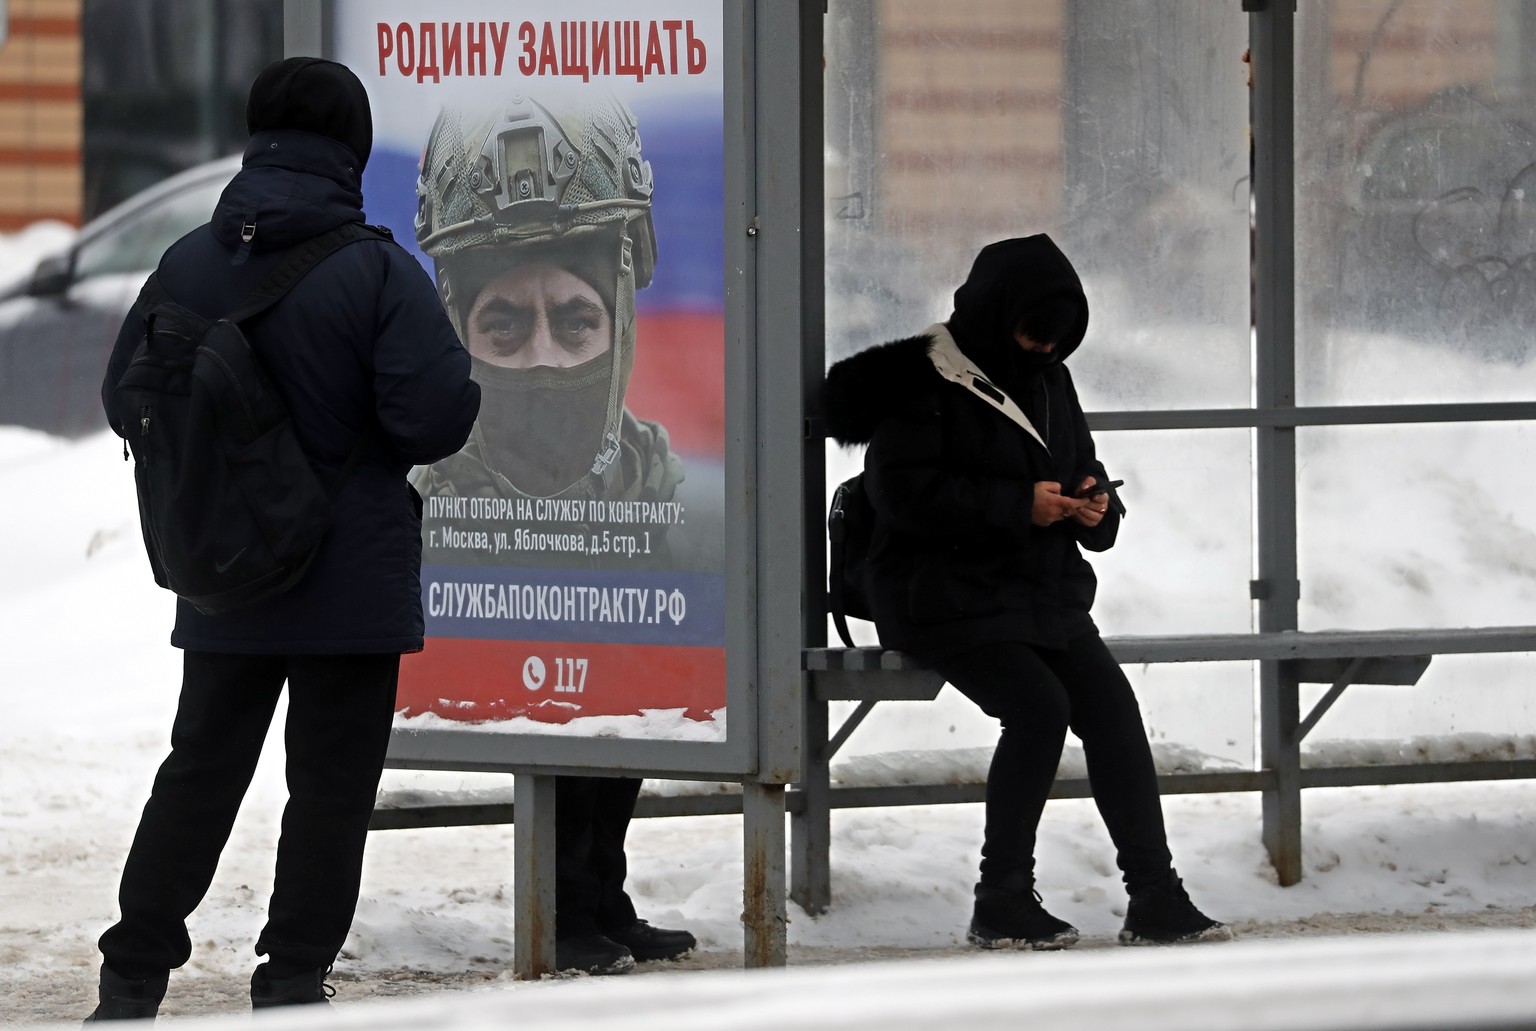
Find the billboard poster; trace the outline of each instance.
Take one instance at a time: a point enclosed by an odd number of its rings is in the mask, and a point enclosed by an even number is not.
[[[411,473],[423,501],[423,595],[428,647],[402,663],[399,698],[403,718],[481,723],[487,729],[709,740],[724,738],[726,687],[724,538],[725,470],[723,17],[720,0],[512,2],[508,0],[353,0],[334,7],[333,54],[362,78],[372,102],[376,141],[362,180],[368,219],[388,226],[432,276],[471,359],[483,402],[471,439],[458,455]]]

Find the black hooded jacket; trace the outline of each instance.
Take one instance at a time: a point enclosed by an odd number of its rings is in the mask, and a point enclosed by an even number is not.
[[[273,654],[374,654],[420,650],[423,642],[420,578],[420,499],[406,481],[408,470],[455,453],[466,441],[479,407],[479,388],[469,378],[470,364],[426,271],[401,247],[381,239],[350,244],[325,259],[274,306],[242,327],[286,403],[298,437],[323,482],[331,482],[364,432],[371,436],[334,500],[334,522],[304,579],[282,596],[225,614],[207,615],[179,600],[172,644],[210,652]],[[242,169],[225,189],[211,222],[170,246],[159,267],[162,286],[178,301],[209,319],[229,312],[252,291],[290,247],[344,222],[363,222],[359,161],[350,147],[328,136],[290,129],[256,132],[250,139]],[[121,378],[144,332],[144,316],[136,307],[126,318],[110,359],[102,393],[114,431],[124,433],[112,412],[111,390]],[[249,221],[257,227],[247,254],[242,255],[241,226]]]
[[[1030,521],[1036,481],[1056,481],[1068,493],[1088,476],[1107,482],[1064,361],[1080,345],[1087,326],[1087,303],[1073,266],[1047,236],[997,242],[981,250],[965,283],[955,293],[955,312],[946,325],[964,354],[1020,404],[1047,446],[962,386],[941,378],[928,357],[929,334],[886,343],[837,362],[828,372],[823,406],[830,435],[843,445],[867,444],[864,481],[878,518],[868,563],[869,594],[882,644],[918,655],[933,655],[1003,640],[1054,648],[1095,629],[1089,614],[1097,581],[1078,545],[1099,552],[1113,545],[1123,509],[1115,496],[1102,522],[1091,529],[1069,519],[1041,528]],[[1012,337],[1018,314],[1030,302],[1054,294],[1072,297],[1081,314],[1050,356],[1025,353]]]

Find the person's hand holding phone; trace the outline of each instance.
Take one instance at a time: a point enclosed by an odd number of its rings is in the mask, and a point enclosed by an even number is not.
[[[1110,501],[1109,489],[1123,485],[1124,480],[1117,480],[1101,483],[1093,475],[1084,478],[1072,495],[1081,501],[1081,506],[1071,513],[1071,517],[1080,524],[1089,527],[1097,526],[1103,519],[1108,509]]]
[[[1034,497],[1030,519],[1035,526],[1048,527],[1068,517],[1075,517],[1077,513],[1084,505],[1083,501],[1068,496],[1062,493],[1061,483],[1053,481],[1037,481],[1034,485]]]

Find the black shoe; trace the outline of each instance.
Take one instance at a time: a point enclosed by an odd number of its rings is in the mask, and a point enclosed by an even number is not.
[[[154,1019],[167,990],[168,974],[146,979],[133,979],[122,977],[103,964],[101,968],[97,1008],[84,1020],[84,1024],[112,1020]]]
[[[1205,915],[1193,904],[1178,877],[1170,873],[1164,881],[1135,891],[1130,895],[1124,926],[1119,935],[1119,943],[1126,945],[1153,945],[1232,940],[1235,936],[1231,928]]]
[[[320,1005],[329,1007],[329,999],[335,995],[334,987],[325,982],[324,978],[330,973],[330,967],[308,971],[284,977],[270,977],[267,963],[257,967],[251,979],[251,1000],[253,1009],[300,1005]]]
[[[693,950],[697,944],[696,936],[685,930],[656,928],[643,919],[637,919],[633,924],[620,930],[608,930],[604,933],[608,939],[627,948],[637,961],[672,960],[682,957]]]
[[[621,974],[632,970],[635,965],[635,957],[627,947],[600,933],[594,932],[565,938],[557,938],[555,967],[558,972],[577,972],[595,975]]]
[[[1055,950],[1069,947],[1078,941],[1079,933],[1075,927],[1047,912],[1038,893],[1031,886],[1015,885],[999,887],[983,883],[975,887],[976,900],[966,940],[971,944],[984,949],[1014,949]]]

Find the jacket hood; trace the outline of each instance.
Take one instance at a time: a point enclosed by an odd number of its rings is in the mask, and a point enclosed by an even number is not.
[[[1068,258],[1046,234],[989,243],[977,254],[967,279],[954,293],[954,311],[946,324],[962,350],[997,381],[1006,385],[1039,366],[1065,361],[1082,342],[1088,323],[1088,306],[1079,277]],[[1020,316],[1035,305],[1052,297],[1063,297],[1076,303],[1078,318],[1062,336],[1050,357],[1022,352],[1013,335]]]
[[[1088,322],[1088,306],[1078,275],[1069,260],[1048,236],[1040,234],[990,243],[979,252],[965,281],[954,293],[955,310],[945,325],[962,352],[995,382],[1011,392],[1021,379],[1064,360],[1081,345]],[[828,371],[823,390],[823,410],[828,435],[844,446],[868,444],[880,423],[892,413],[916,401],[946,382],[927,355],[932,336],[923,334],[868,348],[836,363]],[[1076,303],[1078,316],[1049,357],[1022,351],[1012,334],[1021,314],[1038,302],[1054,296],[1067,297]]]
[[[364,86],[352,70],[336,62],[310,56],[296,56],[274,62],[259,72],[250,90],[246,110],[247,131],[251,134],[269,130],[301,130],[329,137],[345,144],[356,158],[359,171],[366,164],[371,152],[373,134],[370,103]]]
[[[891,414],[945,383],[927,354],[932,337],[920,335],[875,346],[840,360],[828,370],[823,390],[823,411],[828,434],[842,445],[868,444],[881,422]]]
[[[244,153],[243,167],[224,190],[211,221],[215,239],[240,254],[284,249],[345,222],[364,221],[358,164],[349,147],[333,139],[306,131],[278,130],[254,133]],[[255,226],[246,242],[247,225]]]

